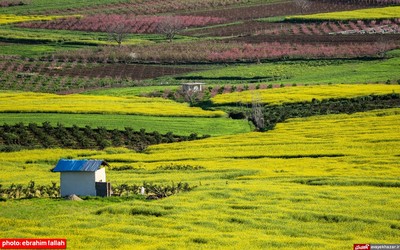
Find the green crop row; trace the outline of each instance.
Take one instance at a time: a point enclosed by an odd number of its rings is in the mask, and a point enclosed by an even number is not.
[[[95,114],[66,114],[44,113],[0,113],[0,124],[6,123],[10,125],[17,124],[21,122],[25,124],[32,123],[40,124],[47,121],[54,125],[60,123],[67,127],[71,127],[75,124],[80,127],[90,126],[95,127],[101,126],[111,130],[114,129],[122,130],[126,127],[130,127],[137,131],[141,129],[146,129],[146,131],[157,131],[163,134],[170,132],[179,135],[188,135],[195,133],[202,135],[207,135],[215,136],[247,132],[251,131],[251,127],[247,121],[227,119],[225,118],[205,118],[199,117],[195,118],[183,117],[167,117],[147,116],[125,115]]]
[[[34,44],[36,45],[28,44],[22,44],[4,43],[0,48],[1,55],[18,56],[25,58],[29,58],[47,56],[59,51],[65,51],[65,50],[69,51],[77,49],[84,47],[80,45],[65,45],[54,43],[56,44]]]
[[[233,80],[225,80],[223,79],[235,78],[242,79],[235,82],[246,82],[245,78],[252,79],[257,78],[269,78],[276,75],[279,79],[272,79],[267,83],[276,84],[312,84],[335,83],[370,83],[395,82],[400,79],[398,72],[398,66],[400,62],[400,58],[397,50],[387,54],[394,58],[362,61],[358,60],[353,61],[333,60],[292,61],[277,63],[267,63],[215,68],[199,72],[187,73],[184,77],[191,77],[192,81],[196,81],[196,79],[212,78],[216,80],[203,80],[204,82],[217,83],[229,83]],[[260,82],[266,81],[261,79]]]

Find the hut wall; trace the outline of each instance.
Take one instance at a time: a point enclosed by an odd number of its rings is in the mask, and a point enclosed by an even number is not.
[[[96,196],[95,179],[95,172],[61,172],[60,180],[61,192],[61,196],[67,196],[73,194],[84,196]]]

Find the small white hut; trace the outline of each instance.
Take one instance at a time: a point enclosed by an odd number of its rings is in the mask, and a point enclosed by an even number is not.
[[[52,172],[60,172],[60,192],[62,197],[67,196],[74,194],[84,196],[109,196],[111,192],[111,184],[106,182],[106,177],[105,168],[100,168],[103,166],[109,166],[108,163],[102,160],[80,160],[60,159]]]
[[[204,87],[205,83],[201,83],[197,82],[198,83],[183,83],[182,86],[182,90],[185,92],[191,91],[194,92],[201,92],[203,89],[203,85]]]

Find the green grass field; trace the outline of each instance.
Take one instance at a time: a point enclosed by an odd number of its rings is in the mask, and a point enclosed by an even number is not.
[[[98,95],[117,96],[139,96],[143,94],[145,94],[157,91],[171,90],[175,90],[179,89],[179,86],[146,86],[142,87],[122,88],[116,88],[106,89],[94,90],[86,91],[82,94],[94,95]]]
[[[146,154],[133,153],[126,149],[109,149],[104,152],[75,150],[35,150],[0,154],[2,172],[1,183],[8,184],[14,182],[26,184],[31,178],[45,184],[58,179],[58,174],[48,171],[60,157],[88,157],[108,159],[113,167],[122,164],[134,165],[139,170],[117,171],[107,171],[108,180],[115,184],[151,182],[167,184],[173,182],[185,181],[197,186],[193,191],[154,201],[132,200],[123,198],[91,199],[81,202],[76,202],[57,199],[29,199],[1,202],[0,237],[54,237],[67,238],[69,248],[160,249],[201,249],[205,248],[220,249],[244,248],[255,249],[350,249],[356,242],[381,243],[392,243],[400,237],[397,205],[400,200],[398,188],[400,184],[398,162],[400,153],[399,108],[346,115],[333,115],[302,119],[293,119],[279,125],[276,130],[265,133],[249,133],[175,144],[152,146]],[[203,166],[204,170],[156,170],[157,165],[186,164]]]
[[[25,124],[32,123],[36,123],[40,125],[44,122],[47,121],[54,125],[60,123],[68,127],[75,125],[82,127],[87,125],[93,128],[102,127],[109,129],[118,129],[122,130],[126,127],[130,127],[137,131],[143,128],[148,132],[158,131],[163,134],[170,132],[179,135],[189,135],[192,133],[196,133],[200,135],[207,135],[216,136],[248,132],[252,129],[250,124],[244,120],[235,120],[224,118],[198,118],[145,116],[131,115],[116,115],[94,114],[63,114],[41,113],[0,113],[0,124],[15,124],[21,122]]]
[[[49,44],[45,44],[37,45],[33,46],[28,44],[19,44],[5,43],[0,45],[0,53],[3,55],[17,55],[23,57],[39,57],[49,55],[56,52],[61,51],[65,51],[65,50],[69,51],[77,49],[82,48],[82,46],[74,45],[65,45]]]
[[[232,77],[249,78],[259,77],[266,78],[275,76],[282,79],[268,81],[268,83],[277,84],[306,84],[341,83],[382,83],[388,81],[395,81],[399,80],[398,68],[400,61],[397,50],[389,54],[394,56],[393,58],[372,60],[368,61],[343,61],[337,60],[317,61],[289,62],[253,64],[247,65],[226,67],[191,73],[184,75],[186,76],[207,78],[211,77],[216,78]],[[222,81],[215,81],[210,81],[217,83]],[[228,80],[223,83],[229,83]]]

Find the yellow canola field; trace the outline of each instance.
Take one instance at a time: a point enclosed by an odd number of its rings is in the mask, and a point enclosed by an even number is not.
[[[400,108],[379,110],[348,115],[333,115],[305,118],[291,119],[284,123],[278,124],[274,130],[263,133],[256,132],[246,133],[238,135],[209,138],[202,140],[150,146],[145,153],[139,153],[123,148],[111,148],[105,151],[75,150],[28,150],[10,153],[0,153],[0,162],[11,164],[23,164],[28,161],[37,162],[55,162],[61,158],[81,158],[104,159],[114,166],[127,165],[152,170],[158,167],[173,164],[183,165],[202,166],[211,171],[219,171],[229,169],[255,171],[259,174],[252,174],[245,178],[257,178],[291,176],[369,176],[373,177],[400,176],[399,160],[400,154]],[[133,176],[110,172],[112,179],[118,181],[133,178]],[[2,181],[16,180],[15,175],[26,174],[10,170],[10,176]],[[48,168],[44,168],[45,172],[32,173],[33,180],[48,172]],[[172,180],[181,181],[180,175],[171,175]]]
[[[183,181],[197,187],[191,192],[180,193],[164,199],[152,201],[137,199],[89,199],[80,204],[56,199],[28,199],[0,202],[1,209],[0,224],[8,230],[0,230],[0,237],[22,237],[27,238],[48,233],[65,236],[71,249],[131,249],[133,241],[138,249],[160,248],[179,249],[346,249],[356,242],[380,242],[388,245],[400,236],[398,218],[400,171],[400,108],[395,108],[348,115],[333,115],[294,119],[277,125],[276,129],[263,133],[247,133],[239,135],[218,137],[195,141],[151,146],[143,153],[138,153],[122,148],[110,148],[103,151],[50,149],[0,153],[0,182],[5,188],[13,183],[26,185],[29,180],[48,185],[52,181],[59,183],[59,174],[48,171],[61,158],[78,158],[105,159],[113,166],[132,166],[138,170],[115,171],[107,169],[107,179],[113,186],[123,184],[140,184],[146,182],[169,185]],[[203,166],[201,170],[157,170],[157,166],[180,165]],[[91,241],[81,240],[90,237]]]
[[[380,110],[348,115],[332,115],[307,118],[291,119],[284,123],[278,124],[274,130],[263,133],[254,132],[238,135],[210,138],[204,140],[169,144],[162,144],[149,147],[145,154],[126,152],[98,155],[97,158],[103,158],[113,162],[131,162],[136,166],[143,165],[151,169],[162,164],[187,164],[204,166],[208,169],[250,169],[260,171],[261,176],[272,176],[281,175],[294,176],[350,176],[358,173],[364,176],[400,176],[399,160],[400,152],[400,108]]]
[[[15,23],[33,21],[44,21],[51,20],[63,17],[61,16],[46,16],[38,15],[26,16],[22,16],[10,14],[0,14],[0,25],[5,24]]]
[[[229,93],[216,96],[212,98],[213,103],[217,104],[240,103],[251,103],[255,100],[267,104],[278,104],[311,101],[315,99],[319,100],[333,98],[351,98],[359,96],[376,95],[381,95],[393,93],[400,93],[400,85],[374,84],[340,84],[336,85],[320,85],[304,86],[257,90]]]
[[[302,15],[292,16],[285,18],[288,20],[294,19],[311,20],[358,20],[369,19],[367,20],[376,19],[387,19],[400,18],[400,6],[390,6],[392,7],[374,8],[362,9],[350,11],[343,11],[337,12],[323,13],[307,15]]]
[[[177,103],[173,101],[160,98],[130,97],[93,96],[75,94],[73,95],[61,95],[23,92],[19,93],[13,92],[7,92],[5,93],[0,93],[0,112],[33,112],[56,113],[97,113],[120,114],[153,115],[151,116],[170,116],[203,117],[221,117],[226,114],[221,111],[206,111],[199,108],[194,108],[182,103]]]
[[[216,137],[201,140],[150,146],[145,153],[137,153],[128,149],[120,148],[111,148],[104,151],[50,149],[46,150],[27,150],[9,153],[0,153],[0,161],[5,165],[23,164],[29,161],[36,163],[56,162],[59,158],[80,158],[103,159],[110,162],[112,166],[127,165],[152,170],[158,167],[172,164],[183,165],[202,166],[211,171],[217,171],[232,169],[258,172],[245,178],[252,178],[304,176],[340,176],[347,177],[352,176],[391,177],[400,176],[399,160],[400,154],[400,108],[396,108],[344,115],[331,115],[306,118],[290,119],[286,122],[278,124],[274,130],[262,133],[254,132],[237,135]],[[134,176],[111,172],[111,180],[129,180]],[[25,176],[27,172],[10,171],[10,176],[2,181],[20,180],[14,176],[21,174]],[[32,178],[39,177],[44,174],[48,177],[47,168],[42,172],[32,173]],[[180,175],[172,175],[171,179],[181,182]]]

